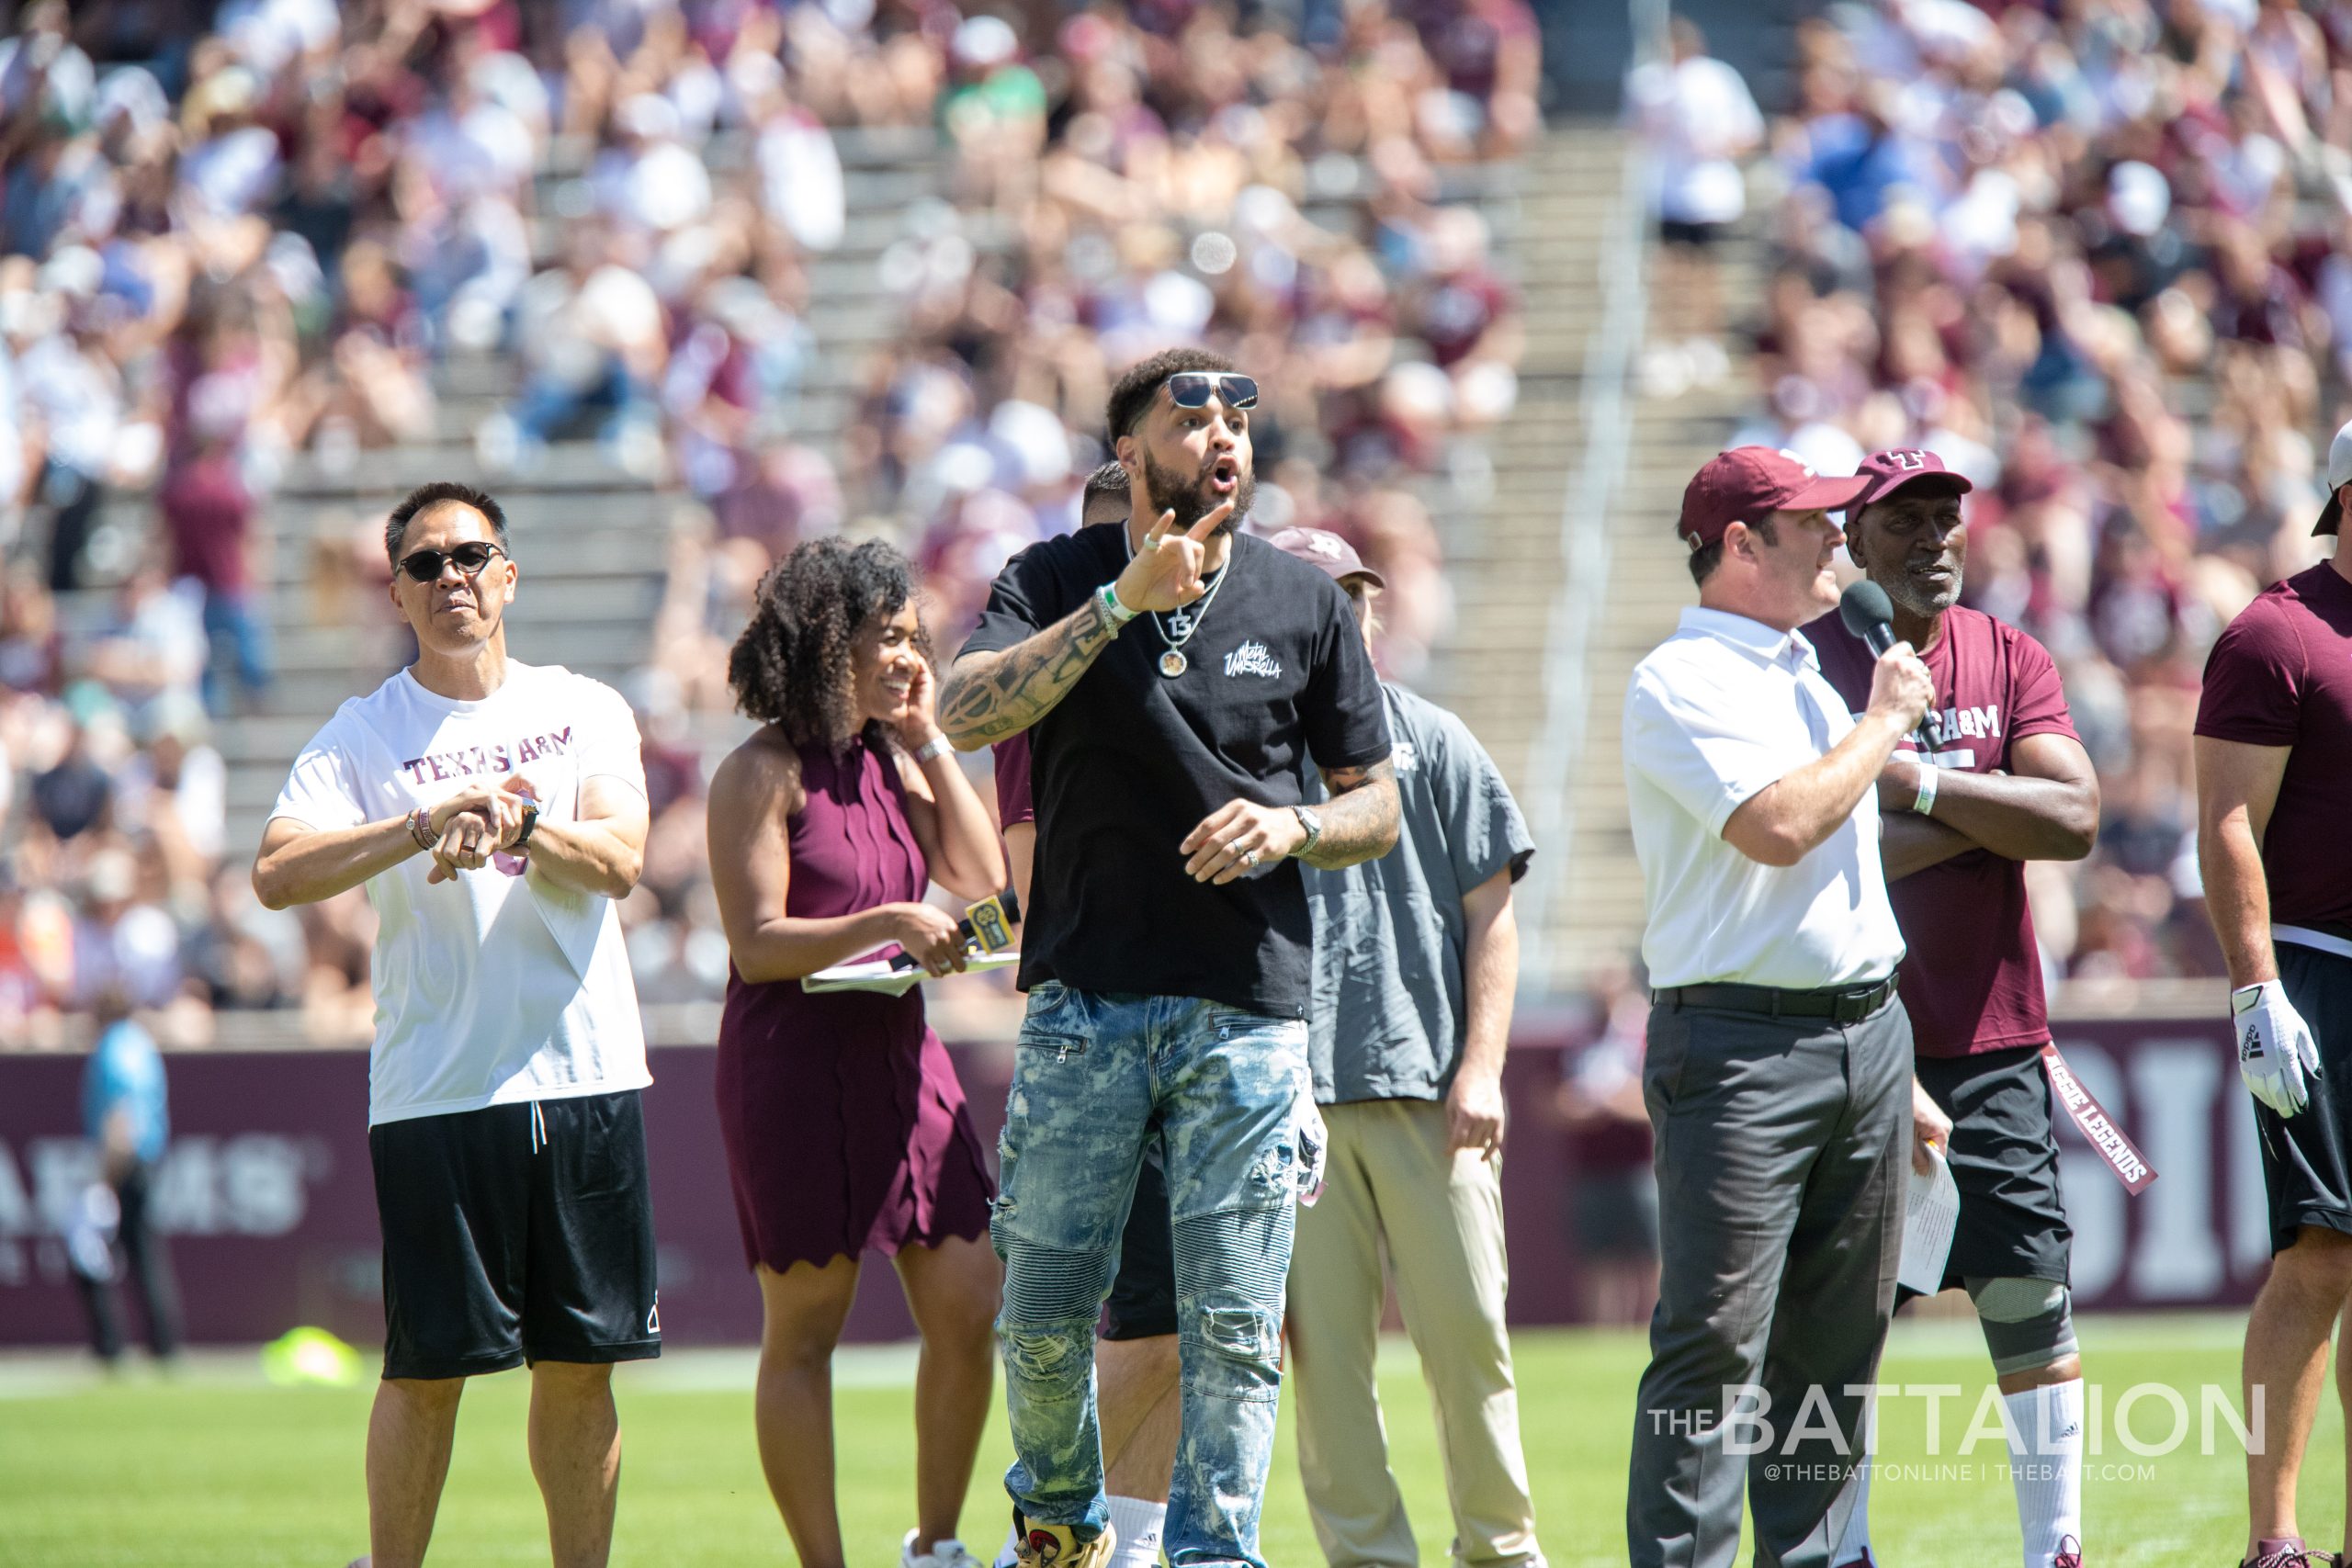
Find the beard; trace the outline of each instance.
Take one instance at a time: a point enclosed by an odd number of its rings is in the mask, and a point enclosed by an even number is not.
[[[1962,579],[1957,571],[1948,585],[1937,587],[1920,581],[1906,573],[1894,574],[1894,580],[1882,583],[1894,604],[1911,615],[1925,619],[1932,619],[1958,604],[1962,595]]]
[[[1187,531],[1222,502],[1208,490],[1204,478],[1197,474],[1188,479],[1179,478],[1174,470],[1163,468],[1148,452],[1143,455],[1144,476],[1155,509],[1173,511],[1175,530]],[[1218,534],[1229,534],[1250,514],[1254,500],[1254,473],[1245,470],[1238,473],[1233,497],[1233,511],[1214,531]]]

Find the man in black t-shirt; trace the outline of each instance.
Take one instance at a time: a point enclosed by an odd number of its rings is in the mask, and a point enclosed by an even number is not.
[[[1384,854],[1397,838],[1398,805],[1381,693],[1343,591],[1323,572],[1233,528],[1254,491],[1250,423],[1258,387],[1213,353],[1180,348],[1138,364],[1113,389],[1107,424],[1132,495],[1129,522],[1044,541],[1009,563],[941,694],[942,728],[966,750],[1028,733],[1039,835],[1020,980],[1030,996],[1009,1100],[993,1236],[1006,1267],[1001,1330],[1016,1461],[1007,1476],[1023,1564],[1101,1568],[1112,1552],[1092,1385],[1091,1339],[1147,1143],[1159,1142],[1167,1171],[1178,1287],[1184,1436],[1170,1491],[1165,1543],[1170,1560],[1252,1564],[1279,1392],[1281,1313],[1296,1196],[1312,1188],[1321,1151],[1306,1062],[1312,922],[1297,861],[1333,869]],[[1310,764],[1333,798],[1308,805]]]

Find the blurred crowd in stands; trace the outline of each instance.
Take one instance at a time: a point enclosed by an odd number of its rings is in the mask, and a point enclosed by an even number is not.
[[[649,1002],[717,995],[725,958],[703,871],[700,788],[729,705],[723,660],[765,566],[801,539],[837,530],[897,538],[927,570],[939,644],[956,647],[1000,564],[1028,542],[1074,525],[1109,383],[1129,360],[1173,341],[1224,346],[1260,379],[1258,527],[1309,523],[1344,532],[1388,579],[1386,667],[1417,674],[1450,618],[1437,519],[1477,506],[1491,483],[1481,436],[1514,405],[1519,311],[1479,203],[1537,130],[1538,35],[1526,0],[1296,0],[1232,8],[1194,0],[992,8],[938,0],[35,0],[0,42],[0,1044],[115,985],[190,1039],[216,1006],[302,1007],[325,1032],[365,1032],[369,916],[359,896],[274,914],[251,898],[218,727],[277,711],[271,608],[308,592],[314,625],[362,625],[388,574],[368,505],[271,500],[291,475],[318,495],[386,447],[428,446],[498,484],[582,451],[694,502],[665,545],[670,581],[650,665],[632,677],[657,815],[643,890],[626,911]],[[300,559],[273,559],[271,537],[302,540]]]
[[[1692,29],[1678,28],[1674,61],[1637,84],[1668,181],[1662,217],[1695,200],[1718,225],[1750,210],[1770,257],[1757,333],[1758,412],[1735,439],[1792,448],[1826,472],[1849,472],[1866,450],[1924,445],[1973,479],[1966,601],[2029,629],[2052,649],[2104,789],[2099,850],[2083,864],[2034,866],[2036,921],[2053,969],[2092,985],[2220,973],[2194,862],[2190,733],[2203,660],[2217,633],[2263,587],[2325,553],[2310,531],[2324,498],[2324,446],[2352,400],[2352,10],[2283,0],[2111,0],[2079,7],[1902,0],[1837,6],[1799,28],[1787,113],[1765,122]],[[1642,368],[1654,394],[1718,378],[1728,367],[1668,332]],[[1760,142],[1745,194],[1720,169]]]

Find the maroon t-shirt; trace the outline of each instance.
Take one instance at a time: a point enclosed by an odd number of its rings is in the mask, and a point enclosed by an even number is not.
[[[1901,970],[1900,990],[1920,1056],[1951,1057],[2046,1043],[2051,1039],[2041,969],[2021,863],[1975,849],[1889,884],[1890,899],[1909,952]],[[1946,613],[1942,635],[1923,657],[1935,682],[1936,703],[1924,724],[1935,766],[1976,773],[2016,771],[2011,750],[2022,739],[2048,733],[2076,739],[2054,661],[2030,635],[1979,611],[1957,606]],[[1858,716],[1867,705],[1875,661],[1866,644],[1848,632],[1835,612],[1803,628],[1819,653],[1823,673]]]
[[[2246,607],[2223,632],[2208,658],[2195,734],[2255,746],[2291,748],[2262,844],[2273,923],[2352,926],[2352,841],[2343,825],[2346,780],[2352,775],[2352,585],[2324,561],[2271,587]]]
[[[1035,822],[1035,811],[1031,783],[1031,752],[1028,736],[1025,730],[991,748],[1000,825],[1004,829],[1022,823]]]
[[[197,578],[209,592],[234,595],[250,585],[245,555],[254,504],[231,457],[218,453],[196,458],[172,469],[162,487],[157,500],[172,546],[175,574]]]

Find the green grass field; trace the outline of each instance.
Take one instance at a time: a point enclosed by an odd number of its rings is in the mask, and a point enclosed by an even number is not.
[[[53,1568],[170,1564],[174,1568],[340,1567],[366,1547],[361,1456],[368,1388],[284,1390],[263,1384],[249,1358],[205,1358],[167,1382],[141,1373],[104,1383],[71,1361],[0,1362],[0,1566]],[[2101,1568],[2234,1564],[2242,1529],[2242,1457],[2224,1427],[2217,1453],[2198,1452],[2199,1384],[2235,1385],[2238,1324],[2227,1318],[2089,1319],[2081,1333],[2093,1380],[2109,1389],[2106,1447],[2086,1488],[2091,1561]],[[718,1568],[793,1561],[759,1474],[751,1432],[749,1353],[704,1352],[624,1370],[618,1381],[628,1445],[615,1563]],[[2018,1561],[2010,1490],[1997,1438],[1958,1452],[1988,1373],[1973,1324],[1898,1324],[1883,1381],[1962,1387],[1942,1407],[1941,1460],[1925,1458],[1926,1401],[1907,1398],[1887,1412],[1882,1458],[1903,1470],[1880,1481],[1873,1510],[1882,1561],[1891,1568],[1996,1568]],[[1623,1562],[1623,1472],[1643,1345],[1630,1333],[1526,1333],[1517,1342],[1526,1446],[1546,1553],[1561,1568]],[[481,1380],[468,1395],[433,1561],[454,1565],[545,1562],[544,1528],[523,1450],[524,1374]],[[843,1513],[854,1562],[889,1568],[910,1514],[910,1357],[886,1349],[845,1356],[838,1403]],[[1451,1533],[1430,1416],[1409,1348],[1393,1345],[1381,1369],[1393,1456],[1429,1562],[1443,1562]],[[2183,1392],[2191,1428],[2178,1451],[2143,1459],[2118,1440],[2111,1407],[2127,1387],[2158,1382]],[[1265,1553],[1278,1568],[1317,1562],[1285,1423],[1265,1517]],[[2329,1400],[2306,1469],[2304,1525],[2316,1544],[2333,1545],[2341,1525],[2342,1423]],[[1000,1475],[1008,1457],[1001,1418],[991,1425],[964,1525],[968,1538],[993,1548],[1005,1526]],[[2160,1441],[2172,1419],[2158,1397],[2136,1400],[2131,1424],[2144,1443]]]

